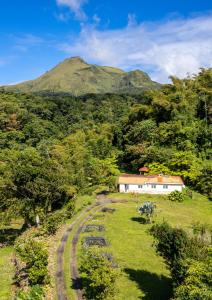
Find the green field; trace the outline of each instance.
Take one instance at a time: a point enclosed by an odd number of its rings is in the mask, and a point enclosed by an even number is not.
[[[8,300],[12,299],[12,284],[13,272],[14,272],[12,263],[11,261],[13,249],[12,247],[5,247],[0,249],[0,287],[1,285],[0,292],[0,299],[3,300]]]
[[[4,244],[5,242],[7,246],[3,246],[0,250],[0,300],[9,300],[13,299],[12,292],[12,285],[14,274],[14,266],[12,262],[12,257],[14,250],[13,246],[15,239],[20,235],[22,224],[23,226],[23,220],[21,219],[15,219],[17,220],[12,220],[12,221],[9,225],[5,225],[1,227],[0,228],[0,243]]]
[[[113,194],[108,197],[115,199],[129,199],[128,203],[116,203],[108,205],[116,209],[113,214],[109,213],[97,213],[93,220],[88,223],[103,224],[107,230],[102,234],[93,232],[88,235],[104,235],[109,243],[109,247],[105,248],[105,251],[112,253],[116,261],[122,270],[122,274],[118,279],[118,292],[114,300],[121,300],[125,299],[132,300],[140,299],[151,300],[162,300],[169,299],[171,292],[171,282],[168,271],[163,261],[155,252],[153,245],[153,240],[148,231],[151,225],[142,224],[142,219],[139,215],[136,210],[137,205],[147,200],[156,202],[157,208],[155,222],[161,222],[165,220],[174,226],[183,227],[187,231],[191,231],[192,223],[196,222],[212,224],[212,204],[204,197],[194,193],[193,200],[188,200],[182,203],[178,203],[170,202],[165,196],[151,195],[137,195]],[[82,233],[81,239],[88,234]]]

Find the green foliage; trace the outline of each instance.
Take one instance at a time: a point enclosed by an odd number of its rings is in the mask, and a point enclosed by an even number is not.
[[[185,258],[189,245],[189,240],[184,230],[171,227],[166,223],[159,224],[153,225],[150,231],[153,236],[156,240],[156,247],[157,251],[165,260],[171,271],[172,277],[175,284],[178,284],[182,279],[184,275],[184,269],[181,262]]]
[[[26,148],[25,150],[17,152],[9,152],[7,157],[2,159],[4,159],[7,167],[5,172],[7,177],[6,179],[0,188],[0,192],[2,197],[2,202],[7,204],[9,209],[11,204],[17,212],[18,210],[25,220],[26,224],[35,224],[35,217],[41,209],[45,215],[54,208],[59,208],[69,199],[69,192],[67,186],[70,181],[68,171],[60,164],[51,158],[45,158],[34,148]]]
[[[109,259],[102,254],[98,248],[92,247],[92,249],[88,249],[84,251],[81,257],[81,263],[80,272],[81,272],[83,288],[85,293],[86,299],[112,299],[116,292],[116,279],[118,275],[118,270],[113,268],[113,264]]]
[[[157,174],[172,175],[172,171],[167,167],[164,165],[158,162],[153,162],[148,165],[149,170],[148,175],[154,174],[153,175]]]
[[[170,201],[179,202],[183,202],[184,200],[184,194],[182,192],[176,191],[171,192],[168,196],[168,198]]]
[[[45,233],[49,235],[51,235],[55,234],[55,233],[59,227],[65,220],[65,213],[62,211],[56,211],[56,212],[52,214],[47,216],[46,221],[44,221],[43,228]]]
[[[32,285],[41,284],[45,283],[48,279],[48,272],[47,268],[48,262],[48,253],[44,246],[42,242],[35,240],[31,239],[27,239],[27,241],[24,237],[20,237],[17,241],[15,247],[16,251],[24,263],[25,262],[26,266],[25,270],[28,275],[29,280]]]
[[[197,178],[196,183],[196,189],[203,194],[207,195],[211,201],[212,199],[212,188],[211,190],[212,182],[212,166],[211,162],[204,165],[200,176]]]
[[[166,223],[158,224],[152,226],[150,232],[156,240],[156,249],[159,254],[163,257],[166,263],[170,269],[173,281],[174,286],[176,287],[183,283],[187,275],[188,269],[190,266],[190,264],[186,262],[190,260],[195,260],[201,262],[207,261],[210,254],[207,244],[201,239],[194,237],[189,237],[183,229],[173,228]]]
[[[64,207],[64,214],[67,219],[71,218],[73,215],[75,211],[75,202],[73,198],[72,200],[68,201]]]
[[[19,292],[15,299],[18,300],[43,300],[44,298],[43,290],[41,286],[39,285],[33,285],[30,289],[26,291],[23,290],[19,291]]]
[[[108,190],[114,190],[119,169],[125,172],[134,172],[142,165],[150,166],[150,174],[161,173],[182,176],[186,185],[211,198],[211,167],[209,162],[211,158],[211,94],[211,70],[202,70],[199,74],[191,78],[182,79],[172,78],[172,84],[161,86],[160,90],[148,91],[136,95],[124,94],[93,94],[76,97],[64,93],[70,87],[70,83],[66,86],[61,86],[63,93],[25,94],[0,91],[0,219],[5,218],[9,221],[13,217],[23,217],[25,221],[25,226],[36,225],[35,219],[38,215],[41,221],[46,223],[47,232],[54,232],[62,220],[60,216],[55,216],[54,212],[59,209],[64,209],[65,217],[71,217],[73,212],[72,208],[65,210],[64,206],[70,201],[74,204],[77,195],[92,194],[103,186]],[[73,86],[77,94],[83,94],[91,88],[87,81],[91,74],[101,78],[105,85],[103,89],[97,90],[92,88],[92,92],[103,93],[110,87],[111,82],[116,86],[117,82],[114,78],[118,78],[118,85],[123,92],[127,91],[126,86],[137,93],[141,82],[144,88],[148,90],[150,86],[148,76],[140,72],[131,72],[127,74],[117,69],[100,68],[88,65],[80,60],[66,62],[55,70],[64,78],[65,73],[60,70],[65,70],[69,73],[69,63],[81,68],[87,73],[85,90],[80,90]],[[51,85],[50,74],[44,78],[48,81],[45,89],[54,92],[57,88]],[[37,88],[30,83],[30,88]],[[89,71],[84,70],[85,64]],[[36,86],[42,83],[36,81]]]
[[[208,300],[212,299],[212,259],[211,255],[204,261],[199,261],[193,260],[185,261],[185,266],[186,270],[185,274],[185,278],[180,286],[177,287],[174,294],[174,300]]]
[[[146,223],[151,223],[151,220],[154,214],[156,206],[155,203],[151,202],[145,202],[144,204],[138,207],[138,212],[142,215],[144,215],[146,219]]]

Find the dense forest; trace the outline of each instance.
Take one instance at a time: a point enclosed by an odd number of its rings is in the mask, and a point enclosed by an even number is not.
[[[1,241],[6,245],[15,240],[14,248],[19,257],[15,265],[16,270],[14,279],[17,289],[15,299],[23,300],[30,299],[43,299],[43,286],[50,284],[49,269],[49,252],[46,240],[57,232],[57,229],[76,213],[75,204],[80,197],[90,197],[84,195],[94,195],[104,190],[116,191],[117,176],[122,172],[137,173],[140,166],[148,166],[151,174],[166,174],[181,175],[187,187],[212,199],[211,187],[212,166],[211,161],[212,79],[212,69],[202,69],[198,75],[181,80],[172,76],[172,84],[163,85],[159,90],[147,91],[135,95],[129,94],[104,94],[100,95],[92,94],[76,97],[69,94],[33,94],[17,93],[1,90],[0,95],[0,210]],[[203,282],[209,259],[208,244],[203,247],[203,241],[199,244],[184,233],[165,224],[160,227],[156,226],[152,233],[157,242],[157,251],[165,260],[170,270],[175,288],[181,285],[176,291],[176,299],[189,299],[186,280],[191,280],[188,266],[195,266],[195,261],[185,266],[186,258],[199,259],[202,249],[206,249],[204,265],[197,265],[197,273],[202,268],[201,282]],[[106,263],[105,268],[99,268],[97,263],[97,274],[106,270],[107,276],[102,278],[115,283],[116,271],[109,272],[110,265],[101,255],[99,259],[100,265]],[[13,230],[18,235],[10,240],[11,230],[7,228],[13,220],[21,220],[21,228]],[[115,288],[112,283],[104,286],[105,290],[111,292]],[[203,233],[205,227],[200,224],[198,229]],[[193,244],[197,249],[192,257]],[[179,282],[175,280],[177,275],[181,276]],[[196,282],[191,291],[196,289]],[[201,287],[197,294],[202,294]],[[184,272],[182,277],[179,270]],[[185,256],[185,249],[189,255]],[[27,291],[26,286],[30,287]]]
[[[61,207],[78,193],[85,194],[106,187],[111,189],[115,188],[116,177],[119,172],[137,172],[138,167],[142,165],[150,166],[150,173],[158,173],[182,175],[187,185],[211,198],[210,184],[211,170],[210,158],[211,152],[211,129],[210,124],[212,117],[212,70],[202,70],[197,76],[182,80],[172,77],[172,84],[165,85],[158,91],[147,91],[140,95],[117,95],[113,94],[97,95],[89,95],[78,97],[63,94],[38,95],[13,93],[1,91],[0,96],[0,176],[1,212],[8,217],[19,214],[25,219],[26,225],[35,222],[35,215],[40,212],[45,215],[54,210]]]

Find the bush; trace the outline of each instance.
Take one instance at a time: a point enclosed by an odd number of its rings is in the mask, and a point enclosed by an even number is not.
[[[182,192],[176,191],[171,192],[168,196],[168,198],[170,201],[179,202],[183,202],[184,200],[184,196]]]
[[[181,281],[184,275],[184,269],[181,263],[186,256],[187,251],[189,242],[189,239],[183,229],[173,228],[164,222],[165,223],[153,225],[150,232],[156,240],[156,249],[159,254],[163,257],[170,269],[172,275],[173,281],[177,284]]]
[[[49,235],[51,235],[55,234],[55,233],[59,227],[64,221],[65,219],[65,215],[63,211],[58,211],[48,216],[46,221],[44,222],[43,227],[45,233]]]
[[[186,269],[185,275],[185,279],[184,280],[180,286],[176,288],[174,295],[175,295],[174,299],[177,300],[211,300],[212,298],[212,288],[211,290],[212,282],[212,258],[210,255],[206,261],[199,261],[193,260],[185,261]]]
[[[75,208],[75,204],[74,200],[71,200],[60,210],[53,213],[47,216],[47,218],[43,225],[44,233],[51,235],[55,234],[57,230],[62,223],[64,223],[65,219],[70,218],[73,216]]]
[[[26,291],[20,291],[16,297],[16,300],[42,300],[44,299],[43,294],[43,290],[41,286],[39,285],[35,285],[31,287],[30,290]]]
[[[75,202],[73,198],[72,200],[71,200],[66,204],[64,210],[65,208],[65,217],[67,218],[71,218],[73,216],[75,209]]]
[[[118,270],[113,267],[113,262],[109,261],[107,257],[101,253],[99,249],[93,246],[92,249],[84,250],[84,253],[82,254],[80,271],[81,273],[83,287],[86,299],[97,299],[102,300],[109,299],[113,299],[116,289],[115,290],[116,279],[118,275]]]
[[[26,264],[25,271],[27,273],[29,280],[30,284],[36,285],[37,284],[41,284],[45,283],[48,279],[48,272],[47,268],[48,262],[48,253],[43,243],[42,242],[30,239],[24,241],[21,239],[16,242],[15,248],[18,254],[22,260]]]
[[[165,223],[153,225],[150,231],[156,241],[156,249],[159,254],[163,257],[171,272],[172,277],[174,285],[177,286],[182,283],[185,278],[187,269],[187,265],[185,263],[186,259],[191,259],[199,261],[204,261],[208,256],[208,248],[206,244],[200,239],[196,237],[189,237],[183,229],[173,228],[164,222]]]

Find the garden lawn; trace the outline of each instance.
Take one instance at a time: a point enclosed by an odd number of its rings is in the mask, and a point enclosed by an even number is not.
[[[149,235],[148,230],[152,225],[142,224],[142,219],[137,212],[137,205],[147,201],[154,201],[157,206],[157,212],[154,221],[159,222],[165,220],[172,225],[184,228],[187,232],[191,231],[192,225],[195,222],[212,224],[212,203],[205,198],[195,193],[192,200],[187,200],[181,203],[170,202],[166,196],[152,195],[111,194],[107,197],[115,199],[129,199],[128,203],[115,203],[107,206],[116,208],[115,213],[104,213],[104,217],[98,217],[98,213],[90,223],[105,225],[106,231],[102,233],[97,232],[80,234],[82,240],[86,235],[103,236],[108,240],[110,246],[105,248],[105,251],[112,253],[115,260],[123,271],[117,281],[117,294],[113,300],[121,300],[125,299],[130,300],[142,299],[147,300],[165,300],[170,298],[171,294],[171,282],[168,271],[161,257],[157,255],[153,246],[153,238]],[[82,251],[79,248],[79,253]]]
[[[3,300],[11,300],[12,298],[12,280],[14,273],[13,266],[11,260],[13,249],[12,247],[5,247],[0,249],[0,299]]]

